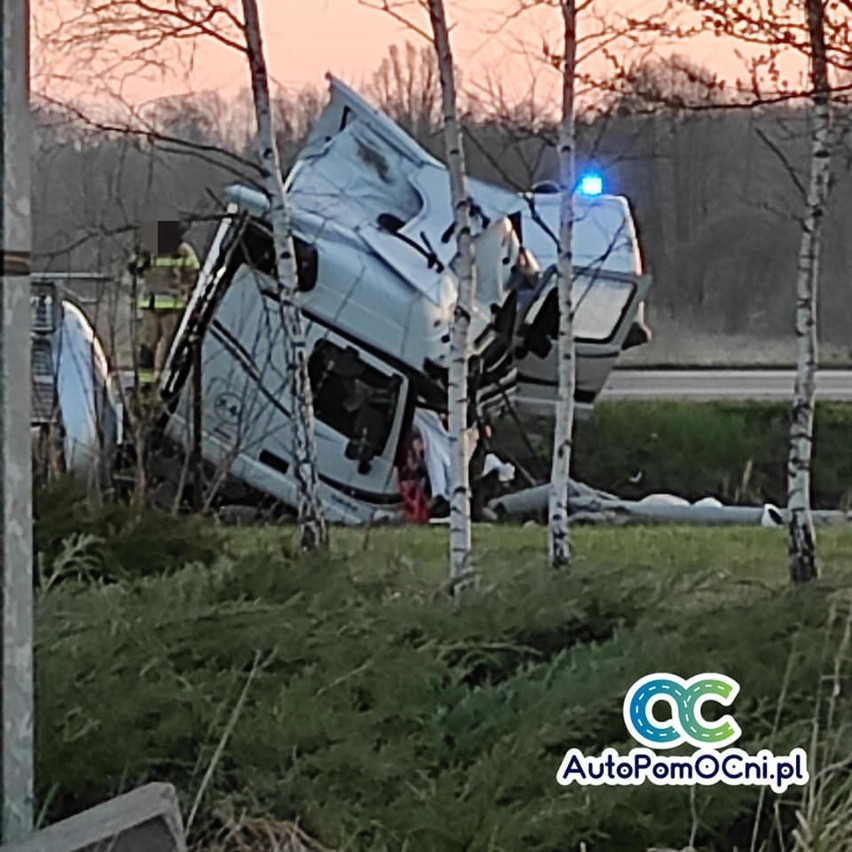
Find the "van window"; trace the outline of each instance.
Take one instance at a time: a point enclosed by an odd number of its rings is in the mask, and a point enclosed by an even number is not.
[[[635,286],[632,282],[609,278],[605,276],[583,275],[575,279],[573,289],[573,299],[575,318],[575,334],[578,338],[595,341],[607,341],[613,337],[622,319],[635,290]]]
[[[632,281],[611,276],[581,273],[574,278],[572,295],[574,310],[574,336],[579,341],[598,343],[607,343],[615,336],[623,320],[636,286]],[[525,345],[527,349],[543,358],[550,352],[551,342],[558,340],[559,306],[558,287],[553,286],[548,292],[540,309],[529,327],[524,330]],[[555,265],[550,275],[554,285],[556,281]],[[525,303],[529,304],[529,297],[525,294]]]

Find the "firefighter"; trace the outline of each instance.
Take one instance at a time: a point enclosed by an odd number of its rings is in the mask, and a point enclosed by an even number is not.
[[[129,265],[130,274],[143,277],[144,287],[136,305],[141,313],[139,360],[140,376],[150,381],[155,381],[163,367],[181,317],[197,280],[200,265],[195,251],[184,238],[186,227],[179,221],[158,221],[156,225],[156,237],[151,239],[152,227],[143,228],[143,248],[138,252]]]

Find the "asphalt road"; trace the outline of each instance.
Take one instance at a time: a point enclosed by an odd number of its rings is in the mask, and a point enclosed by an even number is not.
[[[720,400],[746,400],[787,401],[792,398],[794,375],[793,370],[773,369],[769,370],[759,369],[739,370],[721,369],[671,370],[624,369],[612,371],[600,399],[646,400],[659,399]],[[818,372],[817,397],[829,401],[852,402],[852,370],[831,369]],[[132,371],[121,370],[121,379],[128,388],[132,382]]]
[[[729,399],[746,400],[789,400],[792,396],[795,371],[782,369],[748,369],[648,370],[643,369],[629,370],[613,370],[601,395],[601,399],[678,399],[701,400]],[[824,400],[852,402],[852,370],[821,370],[817,377],[817,397]]]

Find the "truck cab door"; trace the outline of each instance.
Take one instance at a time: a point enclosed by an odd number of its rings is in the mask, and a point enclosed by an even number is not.
[[[308,365],[317,425],[318,454],[322,448],[319,468],[324,484],[334,492],[333,498],[339,501],[347,499],[377,508],[397,505],[400,501],[396,468],[397,453],[406,420],[409,385],[407,377],[383,361],[365,352],[349,339],[341,338],[332,331],[311,323],[309,338],[310,355]]]

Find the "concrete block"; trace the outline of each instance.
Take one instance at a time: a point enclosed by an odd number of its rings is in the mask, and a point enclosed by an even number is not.
[[[0,847],[0,852],[186,852],[185,834],[174,787],[164,783],[150,783],[48,827],[17,843]]]

